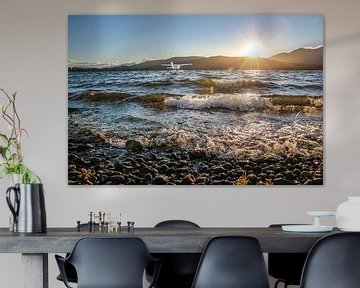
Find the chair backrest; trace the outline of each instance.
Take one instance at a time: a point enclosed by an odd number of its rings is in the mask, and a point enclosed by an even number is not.
[[[318,242],[316,242],[310,251],[305,264],[300,287],[305,288],[356,288],[360,287],[360,233],[356,232],[351,232],[347,233],[343,233],[335,234],[321,238]]]
[[[180,282],[184,286],[189,287],[193,280],[200,258],[200,253],[163,253],[159,254],[156,254],[156,258],[162,259],[162,267],[159,274],[158,279],[157,286],[162,287],[162,286],[167,287],[174,286],[176,285],[180,287]],[[180,228],[200,228],[200,226],[193,222],[186,220],[168,220],[157,223],[154,228],[169,228],[173,229]]]
[[[200,226],[193,222],[186,220],[167,220],[158,223],[153,227],[158,228],[200,228]]]
[[[82,238],[77,243],[67,260],[70,263],[75,267],[78,278],[78,288],[83,288],[97,287],[106,288],[143,288],[143,274],[145,269],[153,260],[149,253],[145,244],[140,238]]]
[[[221,236],[210,239],[202,255],[196,275],[192,287],[193,288],[268,288],[269,284],[265,264],[260,245],[256,238],[244,236]]]
[[[299,285],[300,283],[301,276],[306,258],[308,253],[268,253],[268,271],[269,275],[284,282],[289,285]],[[293,224],[271,224],[268,228],[281,228],[282,225],[295,225]]]

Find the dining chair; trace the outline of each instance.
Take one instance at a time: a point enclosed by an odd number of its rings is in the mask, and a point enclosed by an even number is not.
[[[245,236],[220,236],[211,239],[204,250],[196,273],[192,288],[269,288],[267,273],[260,245],[256,238]]]
[[[77,274],[77,288],[92,288],[96,287],[107,288],[143,288],[143,275],[146,267],[150,264],[156,262],[159,264],[155,266],[154,279],[155,282],[160,266],[160,262],[152,258],[144,242],[138,238],[89,238],[80,239],[68,257],[64,258],[58,255],[55,256],[61,276],[66,287],[70,287],[65,270],[65,263],[69,263],[74,266]],[[149,287],[154,287],[152,282]]]
[[[190,288],[192,284],[196,271],[201,255],[200,253],[159,253],[155,254],[151,254],[155,257],[162,260],[162,266],[155,284],[155,288]],[[168,228],[172,229],[181,228],[192,228],[196,229],[201,227],[195,223],[187,220],[168,220],[157,223],[155,226],[155,229],[159,229]],[[153,269],[152,264],[147,270],[147,279],[150,280],[153,274]]]
[[[69,263],[65,262],[64,264],[64,268],[65,272],[68,282],[75,283],[77,283],[77,274],[75,269],[74,266]],[[89,224],[87,223],[83,223],[79,225],[81,229],[89,229]],[[63,280],[61,274],[60,274],[55,278],[58,280],[63,282]],[[95,223],[95,229],[97,229],[99,228],[99,224],[97,223]],[[66,256],[67,258],[69,255],[69,253],[67,253]]]
[[[278,280],[274,283],[274,288],[277,288],[280,283],[283,283],[284,287],[285,288],[289,285],[300,285],[300,281],[302,272],[307,255],[307,253],[268,253],[268,275]],[[282,225],[289,225],[287,224],[273,224],[268,227],[271,228],[281,228]]]
[[[360,287],[360,232],[348,232],[329,235],[322,238],[316,242],[310,251],[307,259],[305,265],[301,280],[300,288],[356,288]]]

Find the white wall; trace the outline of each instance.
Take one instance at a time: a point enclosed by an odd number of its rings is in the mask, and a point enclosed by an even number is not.
[[[202,226],[265,226],[277,222],[307,222],[312,220],[306,215],[306,210],[332,210],[349,195],[360,195],[358,187],[360,165],[360,95],[359,91],[360,73],[360,22],[359,18],[360,2],[356,0],[271,0],[68,0],[0,0],[0,86],[8,91],[17,91],[19,108],[24,126],[31,134],[26,141],[24,151],[27,162],[42,178],[47,192],[46,197],[48,226],[74,226],[77,219],[86,220],[87,210],[103,210],[123,213],[125,220],[131,219],[136,222],[136,226],[151,226],[165,218],[185,218],[196,221]],[[325,15],[325,164],[325,185],[321,187],[150,187],[145,186],[131,187],[67,187],[67,14],[200,14],[277,13],[317,13]],[[20,287],[20,255],[1,254],[0,259],[0,271],[1,287]],[[9,185],[4,179],[0,184],[3,196],[0,202],[0,226],[8,225],[8,211],[5,201],[5,188]],[[50,287],[62,287],[54,278],[57,272],[54,259],[50,255]],[[327,222],[334,224],[334,219]]]

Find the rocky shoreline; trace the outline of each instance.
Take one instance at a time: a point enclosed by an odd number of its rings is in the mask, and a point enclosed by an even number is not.
[[[299,155],[291,157],[281,156],[274,158],[266,158],[252,160],[248,159],[222,159],[218,156],[200,149],[191,151],[177,148],[160,147],[146,148],[135,140],[130,140],[126,143],[126,147],[121,147],[108,143],[103,139],[89,131],[69,121],[68,156],[68,181],[69,185],[172,185],[232,185],[236,184],[241,185],[323,185],[323,163],[321,157],[306,157]]]

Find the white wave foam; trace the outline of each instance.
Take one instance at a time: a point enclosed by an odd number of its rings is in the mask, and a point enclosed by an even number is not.
[[[269,99],[252,94],[215,94],[213,95],[187,95],[177,99],[173,98],[169,98],[165,100],[165,104],[169,106],[174,107],[185,109],[198,110],[223,109],[246,112],[247,111],[252,111],[263,110],[271,106]]]

